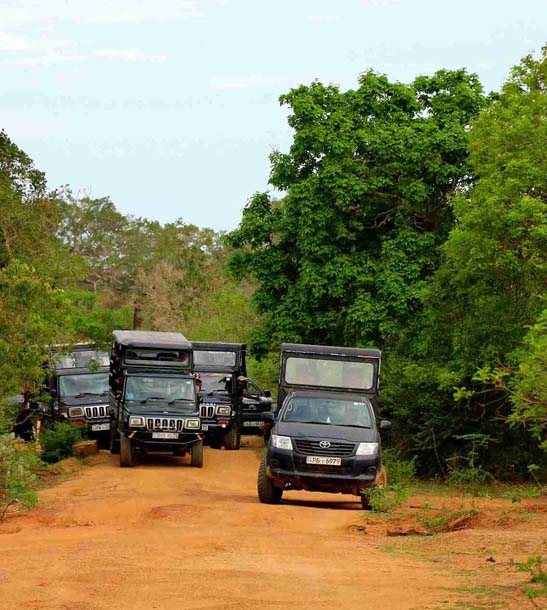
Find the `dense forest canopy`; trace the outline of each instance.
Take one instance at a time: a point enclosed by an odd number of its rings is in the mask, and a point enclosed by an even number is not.
[[[279,200],[264,192],[250,197],[238,229],[226,235],[178,221],[166,224],[122,214],[109,198],[76,197],[68,188],[49,193],[45,176],[5,132],[0,132],[0,401],[40,386],[41,365],[50,345],[80,340],[107,341],[113,327],[180,330],[193,339],[246,341],[252,344],[254,373],[269,385],[275,380],[276,350],[281,341],[380,347],[385,355],[380,409],[395,422],[392,443],[416,458],[423,473],[446,475],[473,454],[482,466],[501,476],[520,471],[540,458],[547,417],[547,176],[545,149],[547,138],[547,56],[544,50],[539,58],[527,57],[513,70],[499,94],[486,95],[477,77],[462,70],[442,70],[404,85],[372,71],[361,74],[356,89],[347,91],[317,82],[291,90],[279,99],[290,110],[289,123],[295,133],[289,151],[272,153],[270,184],[284,194]]]

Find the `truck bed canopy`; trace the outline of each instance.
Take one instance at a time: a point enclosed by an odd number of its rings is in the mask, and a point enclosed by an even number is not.
[[[363,393],[371,396],[377,394],[381,357],[381,351],[374,349],[370,349],[284,343],[281,347],[281,361],[280,396],[284,396],[291,387],[357,392]]]

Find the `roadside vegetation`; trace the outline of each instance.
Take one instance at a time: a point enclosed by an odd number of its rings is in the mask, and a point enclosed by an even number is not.
[[[226,235],[179,220],[167,224],[122,214],[109,198],[76,197],[68,188],[50,192],[44,174],[4,131],[0,132],[0,423],[2,507],[16,499],[26,506],[32,505],[32,453],[8,436],[16,411],[9,399],[20,393],[24,399],[40,390],[49,345],[87,340],[106,344],[114,327],[178,330],[195,340],[244,341],[251,346],[250,374],[264,386],[275,390],[278,344],[283,341],[381,348],[384,357],[379,412],[395,422],[386,454],[390,484],[370,494],[375,511],[391,511],[408,500],[414,475],[446,482],[476,497],[494,481],[524,482],[545,479],[547,407],[547,157],[547,50],[527,57],[512,69],[501,91],[487,95],[476,76],[463,70],[442,70],[407,83],[394,82],[371,70],[360,75],[356,89],[345,91],[318,82],[298,87],[280,97],[295,135],[290,150],[271,153],[270,185],[284,196],[277,199],[267,192],[252,195],[237,229]],[[44,460],[54,460],[66,453],[67,433],[59,428],[44,437]],[[526,488],[514,487],[515,504]]]

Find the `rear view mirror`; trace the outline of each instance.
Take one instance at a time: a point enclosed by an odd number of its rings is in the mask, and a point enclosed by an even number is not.
[[[261,414],[262,418],[263,423],[274,423],[274,413],[270,411],[266,411]]]
[[[380,430],[390,430],[392,427],[392,422],[388,420],[381,420],[380,423],[380,427],[379,425]]]
[[[272,397],[271,396],[271,394],[270,390],[265,390],[264,392],[264,396],[268,398]]]

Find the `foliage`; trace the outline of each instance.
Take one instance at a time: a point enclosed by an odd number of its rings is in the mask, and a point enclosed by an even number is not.
[[[254,278],[259,284],[253,298],[259,312],[268,316],[266,324],[255,336],[255,350],[259,353],[284,340],[350,345],[367,343],[386,344],[396,341],[401,329],[420,309],[423,290],[438,261],[437,248],[445,238],[453,221],[449,194],[469,183],[466,126],[484,104],[482,89],[476,77],[463,71],[439,71],[432,77],[419,77],[410,85],[390,82],[385,76],[369,71],[360,77],[358,89],[344,92],[317,82],[291,90],[280,102],[292,110],[288,123],[295,131],[290,153],[272,153],[270,184],[288,194],[279,202],[264,194],[256,194],[245,208],[240,226],[227,237],[236,250],[230,261],[233,272]]]
[[[55,427],[45,430],[40,437],[40,442],[42,449],[42,459],[46,462],[56,462],[73,455],[73,444],[82,439],[82,428],[68,423],[58,423]]]
[[[465,519],[474,517],[477,513],[475,509],[469,510],[465,509],[455,510],[451,510],[443,507],[443,509],[433,514],[426,510],[417,512],[416,519],[428,533],[436,534],[451,531],[453,532],[454,524]]]
[[[38,466],[40,461],[34,446],[17,441],[12,434],[1,434],[0,439],[0,520],[2,520],[10,510],[21,508],[28,509],[35,505],[37,501],[35,490],[37,478],[34,472]]]
[[[532,604],[536,608],[544,608],[538,604],[537,598],[547,598],[547,556],[539,555],[529,557],[525,562],[517,562],[511,559],[511,565],[519,572],[528,573],[531,584],[524,588],[524,592]]]
[[[547,168],[543,144],[547,135],[547,98],[546,94],[547,56],[544,50],[539,60],[528,56],[515,69],[497,97],[473,122],[469,135],[470,171],[477,177],[471,189],[461,189],[453,199],[455,223],[441,249],[441,265],[423,292],[424,312],[408,327],[392,361],[386,365],[392,386],[386,391],[384,405],[397,421],[402,420],[401,434],[419,455],[419,466],[423,472],[447,474],[446,459],[470,451],[469,435],[480,434],[493,440],[481,453],[480,465],[500,477],[526,472],[526,465],[541,459],[524,426],[506,426],[513,406],[512,392],[520,395],[522,400],[515,399],[516,411],[512,421],[533,423],[527,416],[537,416],[542,408],[535,391],[541,392],[541,313],[545,308],[547,289]],[[519,387],[500,382],[499,373],[517,371],[520,362],[524,363]],[[537,419],[536,435],[540,434],[541,421]]]
[[[414,478],[415,470],[414,460],[403,460],[397,450],[391,449],[382,451],[382,462],[386,469],[388,477],[388,485],[385,487],[377,487],[367,490],[366,494],[372,508],[376,512],[388,512],[397,508],[406,502],[410,495],[412,482]]]

